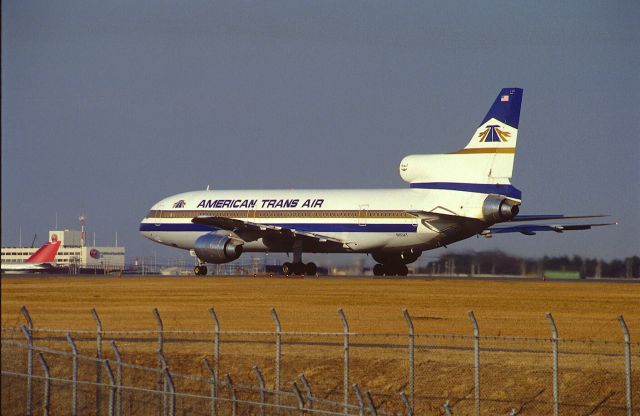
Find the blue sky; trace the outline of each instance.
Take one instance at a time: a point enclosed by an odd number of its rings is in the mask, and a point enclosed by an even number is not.
[[[223,189],[287,188],[391,188],[407,186],[398,175],[398,163],[406,154],[450,152],[465,145],[501,87],[523,87],[524,95],[513,184],[523,191],[523,213],[608,213],[621,225],[591,231],[526,237],[521,235],[474,239],[449,247],[460,250],[501,249],[525,256],[577,254],[608,259],[640,253],[640,29],[640,5],[636,2],[470,1],[466,2],[288,1],[279,2],[197,1],[78,2],[2,1],[2,245],[17,244],[21,227],[24,242],[37,233],[40,244],[58,216],[59,227],[78,228],[78,214],[87,215],[90,237],[95,230],[98,244],[112,244],[117,232],[129,255],[178,256],[177,252],[144,240],[137,231],[138,223],[155,201],[177,192],[211,187]]]

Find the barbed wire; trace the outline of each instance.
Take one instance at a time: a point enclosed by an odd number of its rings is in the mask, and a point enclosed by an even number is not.
[[[320,409],[311,409],[304,407],[301,409],[297,406],[277,405],[266,402],[258,402],[249,400],[231,399],[221,396],[206,396],[192,393],[178,392],[171,393],[170,391],[158,390],[141,387],[125,385],[120,385],[108,383],[101,383],[83,380],[75,381],[79,385],[104,387],[157,394],[166,394],[180,397],[231,402],[293,410],[301,410],[330,415],[344,415],[344,413],[333,412]],[[222,380],[217,382],[218,386],[222,388],[244,391],[249,391],[255,393],[262,392],[266,394],[295,397],[294,393],[281,390],[261,389],[255,386],[235,383],[232,386]],[[30,378],[73,384],[74,380],[54,377],[48,377],[32,374]],[[162,373],[165,371],[154,368],[128,364],[120,362],[121,366],[135,369],[148,371],[156,373]],[[73,355],[63,351],[52,350],[47,348],[37,347],[34,346],[30,348],[35,351],[66,356]],[[344,407],[345,404],[326,399],[313,397],[313,403],[322,403],[338,407]],[[4,370],[1,375],[6,375],[24,377],[30,377],[27,374]],[[2,342],[6,345],[29,348],[29,345],[7,342]],[[209,378],[201,377],[190,377],[197,381],[201,381],[210,384],[211,382]],[[92,361],[101,361],[103,364],[105,360],[100,360],[93,357],[82,356],[78,355],[77,358],[86,358]],[[358,410],[358,406],[351,404],[346,405],[349,409]],[[172,377],[180,377],[185,375],[179,373],[171,372]],[[378,414],[383,415],[388,413],[378,411]]]
[[[2,347],[15,347],[25,349],[30,349],[37,352],[41,352],[54,355],[72,358],[74,357],[74,353],[33,345],[31,346],[13,341],[1,340]],[[294,396],[294,394],[290,392],[265,389],[262,390],[256,386],[239,383],[234,383],[232,387],[246,391],[258,392],[263,391],[270,394],[279,394],[283,395]],[[164,370],[159,368],[143,366],[122,361],[111,361],[125,368],[145,371],[157,374],[162,374]],[[186,379],[192,381],[196,381],[204,383],[210,383],[210,377],[198,376],[171,371],[171,376]],[[94,357],[81,354],[77,354],[75,357],[79,360],[87,361],[102,364],[108,359]],[[231,388],[223,378],[217,382],[219,387],[226,388]]]
[[[351,332],[307,332],[285,331],[278,332],[272,331],[220,331],[216,333],[221,336],[236,336],[240,335],[274,337],[278,335],[285,337],[342,337],[346,335],[350,337],[374,337],[407,338],[409,333],[373,333]],[[156,337],[161,334],[166,335],[190,335],[211,336],[212,338],[216,335],[215,331],[169,330],[104,330],[99,332],[105,340],[118,340],[112,335],[152,335]],[[551,342],[553,338],[547,337],[506,336],[484,335],[479,335],[480,340],[527,342]],[[565,338],[558,338],[558,342],[567,343],[596,344],[607,345],[625,345],[623,340],[618,341],[591,339]],[[95,335],[99,331],[93,330],[60,329],[54,328],[32,328],[32,333],[86,334]],[[415,338],[457,339],[464,340],[471,340],[476,339],[475,335],[436,333],[434,334],[414,334]],[[2,332],[21,332],[20,327],[9,327],[1,326]],[[212,339],[195,339],[194,341],[208,342]],[[630,343],[636,347],[640,347],[640,341]],[[164,339],[169,342],[172,339]]]
[[[75,383],[79,385],[110,388],[137,392],[204,400],[242,404],[254,406],[261,406],[287,410],[296,410],[319,414],[339,416],[343,416],[344,412],[337,412],[328,410],[294,406],[283,404],[277,404],[266,402],[260,402],[244,399],[233,399],[222,396],[200,395],[200,394],[181,392],[174,392],[127,385],[122,385],[107,383],[99,383],[90,381],[80,380],[75,381],[63,378],[53,377],[48,377],[34,374],[32,375],[12,371],[2,370],[1,373],[4,376],[9,376],[25,378],[70,384]],[[314,403],[322,402],[339,407],[345,407],[344,403],[340,403],[323,399],[322,400],[313,398]],[[273,394],[288,395],[293,396],[293,393],[282,391],[274,391]],[[351,404],[346,405],[352,410],[359,410],[358,406]],[[393,415],[389,413],[378,411],[378,415]]]

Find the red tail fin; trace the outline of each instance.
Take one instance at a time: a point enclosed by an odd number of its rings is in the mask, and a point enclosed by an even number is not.
[[[61,244],[61,241],[57,241],[52,243],[46,243],[24,262],[30,263],[49,262],[55,262],[55,257]]]

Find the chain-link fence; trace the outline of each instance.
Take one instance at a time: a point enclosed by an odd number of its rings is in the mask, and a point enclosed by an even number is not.
[[[133,331],[106,331],[97,312],[93,310],[96,329],[68,330],[35,327],[27,310],[22,308],[26,324],[20,327],[2,327],[2,415],[21,414],[172,415],[178,414],[211,415],[389,415],[393,414],[442,415],[640,415],[640,374],[637,368],[639,343],[633,343],[623,318],[619,317],[620,340],[583,340],[560,338],[551,314],[546,315],[550,325],[550,338],[482,336],[479,323],[470,311],[469,334],[423,334],[415,331],[411,314],[404,310],[406,325],[402,333],[358,333],[350,330],[347,316],[341,309],[336,318],[342,322],[343,332],[285,332],[276,311],[272,310],[273,327],[260,331],[222,331],[215,311],[210,309],[212,331],[191,331],[166,329],[159,311],[153,310],[156,328]]]

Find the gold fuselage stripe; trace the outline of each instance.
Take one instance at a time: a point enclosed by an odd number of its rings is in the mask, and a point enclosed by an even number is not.
[[[510,154],[515,154],[515,148],[465,148],[452,153],[453,154],[489,154],[493,153]]]
[[[404,211],[398,210],[232,210],[218,211],[196,210],[151,210],[146,218],[193,218],[197,216],[210,216],[230,218],[245,218],[249,219],[260,218],[367,218],[414,218],[414,216]]]

